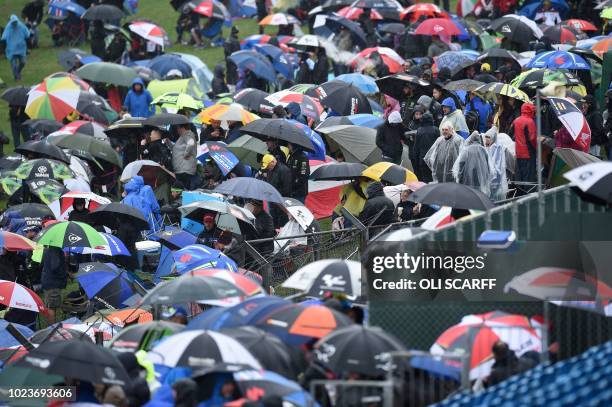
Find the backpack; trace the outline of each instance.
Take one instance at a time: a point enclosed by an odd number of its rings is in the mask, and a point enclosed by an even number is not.
[[[470,133],[474,131],[479,129],[479,124],[480,118],[479,113],[475,110],[469,110],[465,115],[466,124],[467,124]]]

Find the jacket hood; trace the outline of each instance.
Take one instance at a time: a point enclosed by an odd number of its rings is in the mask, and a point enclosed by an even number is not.
[[[300,105],[296,102],[292,102],[287,105],[285,109],[291,116],[296,117],[300,116],[302,114]]]
[[[429,112],[425,112],[422,117],[421,120],[421,126],[433,126],[434,124],[433,115]]]
[[[217,64],[214,69],[214,76],[219,77],[224,77],[225,71],[223,65],[219,64]]]
[[[384,196],[384,188],[381,182],[375,181],[368,186],[366,190],[366,194],[368,198],[369,199],[378,196]]]
[[[424,106],[425,108],[429,110],[430,109],[432,100],[433,100],[432,97],[426,95],[421,95],[417,101],[417,104],[420,105]]]
[[[10,17],[8,24],[15,24],[19,22],[19,18],[14,14],[13,13]]]
[[[450,107],[451,109],[451,113],[455,111],[456,110],[456,106],[455,102],[452,97],[448,97],[444,99],[441,105],[444,106]]]
[[[144,181],[142,176],[134,176],[125,186],[125,191],[129,193],[134,192],[138,192],[144,185]]]
[[[133,88],[136,84],[140,84],[142,86],[143,90],[145,89],[145,85],[143,79],[139,77],[136,77],[132,82],[131,87]]]
[[[530,103],[524,103],[521,107],[521,115],[524,115],[530,117],[534,117],[535,115],[535,110],[536,110],[534,105]]]

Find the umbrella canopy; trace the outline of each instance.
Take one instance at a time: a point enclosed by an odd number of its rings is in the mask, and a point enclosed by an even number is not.
[[[430,3],[421,3],[412,5],[404,9],[400,14],[400,19],[405,19],[413,23],[417,22],[421,17],[432,18],[444,18],[447,16],[446,12],[435,5]]]
[[[218,250],[199,244],[193,244],[176,251],[172,255],[175,262],[174,267],[177,274],[184,274],[188,272],[190,276],[195,276],[200,274],[190,272],[197,268],[205,268],[210,269],[212,268],[228,270],[234,272],[238,269],[236,263],[222,252]]]
[[[590,70],[590,64],[582,57],[573,53],[565,51],[549,51],[538,54],[525,65],[526,68],[542,68],[561,69],[584,70]]]
[[[373,94],[378,93],[379,90],[374,79],[369,76],[357,73],[352,73],[350,74],[343,74],[336,77],[335,79],[341,81],[351,84],[359,89],[362,93],[366,94]]]
[[[318,36],[310,34],[297,37],[289,42],[288,44],[296,48],[306,49],[323,47],[323,44]]]
[[[441,334],[431,347],[430,352],[434,354],[441,354],[457,352],[470,355],[469,363],[470,373],[470,380],[487,377],[495,360],[492,351],[493,345],[500,340],[508,344],[509,348],[519,356],[528,351],[542,352],[542,346],[541,333],[534,327],[526,316],[509,314],[499,311],[493,311],[485,314],[464,316],[460,324],[451,327]]]
[[[399,340],[379,328],[373,327],[372,328],[359,325],[352,325],[335,331],[323,338],[315,344],[314,353],[316,360],[331,370],[339,374],[346,372],[353,372],[375,376],[385,376],[395,366],[388,353],[407,350]]]
[[[107,204],[101,205],[90,213],[90,218],[98,224],[110,227],[114,227],[118,221],[122,223],[126,222],[132,224],[136,230],[145,230],[149,229],[149,225],[147,221],[139,210],[132,206],[117,202],[113,202]]]
[[[512,85],[520,89],[533,89],[543,87],[554,81],[567,86],[575,86],[581,84],[580,80],[570,73],[562,70],[552,69],[531,69],[520,74],[512,80],[511,85]]]
[[[42,225],[42,220],[47,219],[51,220],[55,219],[55,215],[48,205],[36,203],[26,203],[22,204],[11,206],[6,209],[5,213],[10,212],[16,212],[25,219],[27,225],[35,225],[39,226]]]
[[[76,75],[82,78],[93,82],[97,82],[111,84],[119,86],[130,87],[134,79],[138,76],[135,70],[129,67],[115,63],[105,62],[95,62],[83,66],[75,71]]]
[[[15,152],[22,154],[25,156],[33,156],[33,158],[48,158],[64,162],[69,164],[70,160],[61,149],[45,140],[30,140],[21,144],[15,148]]]
[[[69,114],[77,109],[77,105],[80,93],[80,88],[70,77],[48,78],[30,90],[25,110],[25,112],[31,119],[43,118],[61,121]]]
[[[177,250],[186,246],[196,243],[197,239],[196,237],[190,233],[180,229],[168,229],[155,233],[149,236],[149,239],[152,240],[158,241],[162,244],[167,247],[171,250]]]
[[[457,183],[437,183],[435,184],[429,184],[422,187],[410,195],[410,200],[429,205],[442,205],[462,209],[488,210],[494,206],[490,199],[486,195],[475,189],[465,185]]]
[[[10,308],[15,308],[29,311],[46,313],[46,309],[44,304],[40,297],[35,292],[28,288],[15,282],[4,280],[0,280],[0,304]],[[0,232],[0,240],[2,240],[7,232]]]
[[[42,178],[43,179],[54,179],[61,180],[75,177],[72,171],[65,163],[56,160],[48,159],[35,159],[33,160],[25,161],[15,169],[14,174],[17,178],[30,180]]]
[[[10,251],[30,251],[36,249],[36,243],[32,241],[24,236],[14,233],[6,231],[0,230],[0,248]]]
[[[276,79],[275,74],[275,70],[271,63],[266,56],[254,51],[243,50],[241,51],[237,51],[230,55],[229,58],[239,69],[252,71],[251,72],[256,76],[273,83]]]
[[[251,88],[247,88],[241,90],[233,96],[234,102],[241,104],[246,109],[250,111],[259,113],[266,112],[271,112],[272,107],[269,104],[265,99],[269,94],[269,93],[262,91],[258,89]]]
[[[26,181],[10,177],[3,177],[0,181],[1,188],[8,196],[13,195],[18,193],[24,185],[25,181],[25,188],[43,203],[48,205],[60,198],[67,190],[64,184],[53,179],[36,178]]]
[[[161,113],[151,116],[142,122],[144,123],[142,124],[151,126],[162,127],[176,125],[190,124],[190,120],[185,116],[180,114],[166,113]]]
[[[461,30],[457,26],[452,20],[444,18],[431,18],[426,20],[419,24],[414,33],[420,35],[436,36],[445,35],[449,36],[456,35],[461,35]]]
[[[227,144],[221,142],[208,141],[198,147],[197,159],[204,164],[206,159],[210,157],[221,171],[223,176],[227,176],[241,161],[231,152],[227,148]]]
[[[476,63],[476,59],[471,56],[461,52],[457,51],[447,51],[435,58],[437,68],[438,67],[448,67],[451,71],[451,75],[453,76],[460,72],[463,69]]]
[[[154,344],[165,338],[180,332],[185,328],[183,325],[167,321],[154,321],[146,323],[131,325],[120,331],[112,340],[109,346],[113,350],[121,352],[135,352],[139,350],[150,351]]]
[[[120,178],[120,182],[127,182],[133,177],[137,175],[143,175],[145,179],[145,183],[147,178],[145,175],[149,174],[153,174],[155,178],[159,180],[160,177],[167,178],[174,178],[174,175],[167,170],[158,163],[150,160],[138,160],[129,164],[124,168]],[[159,181],[159,184],[163,184],[164,182]]]
[[[519,16],[511,14],[492,21],[489,28],[501,34],[509,40],[515,42],[523,44],[527,44],[531,41],[541,38],[544,34],[542,32],[533,21],[523,16]]]
[[[328,107],[340,115],[349,115],[361,113],[372,113],[372,109],[366,96],[356,87],[349,83],[337,80],[334,80],[323,84],[314,89],[313,93],[320,99],[323,106]]]
[[[266,100],[269,104],[274,106],[279,105],[285,107],[291,103],[296,103],[300,105],[301,112],[304,116],[318,121],[324,109],[318,99],[309,96],[305,94],[287,90],[282,90],[266,97]]]
[[[168,35],[162,27],[147,21],[135,21],[128,25],[128,29],[132,32],[143,38],[148,41],[150,41],[162,47],[170,45],[170,41]]]
[[[320,166],[314,171],[311,173],[310,178],[317,181],[330,180],[347,180],[360,177],[362,172],[367,168],[364,164],[359,163],[339,162],[340,163],[333,162],[328,164]]]
[[[183,5],[182,12],[185,13],[192,11],[203,16],[215,19],[227,20],[231,20],[231,16],[224,4],[218,1],[212,0],[207,0],[203,1],[199,0],[194,0],[196,1],[191,1]]]
[[[16,362],[14,366],[40,370],[46,373],[88,381],[94,383],[125,386],[130,381],[129,377],[123,366],[112,351],[87,341],[75,340],[47,342],[34,349],[25,357]]]
[[[97,159],[103,160],[120,167],[122,166],[122,161],[120,156],[112,146],[108,140],[100,139],[82,134],[76,133],[77,134],[51,135],[48,137],[48,141],[56,146],[69,149],[76,149],[84,151],[90,154]]]
[[[363,13],[365,9],[356,7],[346,6],[337,11],[336,14],[337,14],[350,20],[358,20]],[[374,20],[382,20],[384,19],[383,15],[376,10],[371,8],[370,12],[369,19]]]
[[[223,230],[229,230],[233,233],[241,234],[247,230],[252,229],[255,218],[253,214],[246,209],[228,202],[208,200],[206,201],[196,201],[186,205],[179,207],[179,210],[184,217],[193,220],[197,222],[201,222],[204,216],[212,211],[217,214],[215,222],[218,227]]]
[[[430,84],[429,82],[423,80],[416,76],[403,73],[398,73],[398,74],[387,76],[376,80],[376,84],[378,85],[380,92],[388,95],[396,99],[401,100],[404,98],[403,91],[403,87],[425,88],[429,88]]]
[[[414,173],[399,165],[387,162],[381,162],[373,165],[364,170],[361,175],[367,177],[376,181],[380,181],[395,185],[407,183],[408,182],[419,181]]]
[[[149,61],[148,68],[158,73],[161,77],[165,77],[171,70],[177,70],[181,72],[183,78],[190,78],[192,75],[192,69],[190,65],[186,62],[182,60],[180,56],[169,54],[162,54]]]
[[[275,13],[267,16],[262,19],[258,24],[263,26],[268,25],[272,26],[287,25],[291,25],[295,24],[299,25],[299,21],[293,16],[289,14],[281,13]]]
[[[508,61],[510,61],[516,69],[516,71],[520,71],[521,69],[517,56],[511,51],[501,48],[494,47],[489,49],[478,57],[477,61],[481,63],[489,63],[493,70],[497,69],[503,65]]]
[[[384,120],[372,114],[355,114],[357,115],[341,116],[336,116],[328,117],[314,129],[317,130],[327,127],[343,125],[352,125],[369,128],[373,129],[378,127],[384,123]]]
[[[260,163],[258,159],[258,155],[264,155],[268,153],[266,143],[256,138],[249,135],[242,135],[242,136],[230,143],[227,148],[239,159],[241,163],[248,165],[254,168],[260,168]]]
[[[523,102],[530,103],[530,99],[528,95],[522,91],[511,85],[503,83],[497,82],[485,84],[478,88],[474,90],[474,92],[487,98],[492,100],[496,100],[498,95],[501,95],[513,98]]]
[[[86,334],[80,331],[64,327],[52,325],[44,329],[35,332],[28,340],[35,345],[39,345],[46,342],[64,341],[71,340],[80,340],[91,341],[91,338]]]
[[[227,281],[237,286],[249,296],[265,295],[264,289],[253,279],[238,272],[225,269],[215,268],[210,268],[206,266],[200,266],[192,271],[195,276],[212,277]],[[234,304],[228,304],[231,305],[235,305],[243,301],[238,301]]]
[[[569,19],[565,21],[562,23],[577,30],[584,31],[582,32],[598,31],[598,29],[595,25],[590,22],[586,20],[578,19]]]
[[[106,134],[103,126],[97,123],[88,121],[81,120],[77,120],[69,123],[60,128],[52,133],[54,136],[64,134],[75,134],[77,133],[88,136],[103,140],[108,138]]]
[[[588,138],[590,141],[591,131],[589,124],[581,110],[573,103],[569,100],[565,98],[547,97],[548,101],[553,111],[559,120],[568,131],[574,140],[581,138]]]
[[[16,87],[12,87],[5,90],[0,96],[1,99],[5,101],[10,105],[17,106],[26,106],[28,98],[28,93],[31,89],[23,86],[18,86]]]
[[[553,26],[546,28],[543,32],[544,37],[550,40],[554,44],[568,44],[575,45],[577,41],[576,36],[572,28],[561,26]]]
[[[312,296],[320,297],[327,292],[341,293],[354,298],[360,296],[362,292],[361,287],[361,278],[362,268],[359,262],[348,260],[319,260],[302,267],[293,274],[281,285],[286,288],[290,288],[302,291]]]
[[[194,99],[192,96],[184,93],[176,92],[168,92],[155,98],[150,104],[159,105],[162,109],[166,109],[171,108],[176,110],[187,109],[198,111],[204,108],[204,104],[202,101]]]
[[[259,119],[248,124],[241,128],[239,132],[246,134],[265,139],[277,139],[300,146],[309,151],[316,151],[311,140],[301,127],[293,123],[286,119]]]
[[[246,177],[236,177],[225,181],[215,188],[214,192],[229,195],[276,203],[282,203],[283,199],[279,192],[270,184],[264,181]]]
[[[76,276],[77,281],[89,299],[99,300],[104,305],[108,304],[113,307],[118,308],[125,301],[135,294],[134,281],[126,271],[118,268],[113,263],[104,263],[95,262],[91,263],[80,263],[78,273]]]
[[[605,53],[611,50],[612,50],[612,37],[610,37],[602,39],[592,46],[591,50],[598,56],[602,58]]]
[[[120,239],[113,235],[105,233],[100,233],[106,242],[104,246],[96,246],[93,248],[81,247],[71,248],[70,251],[71,253],[94,254],[99,254],[109,256],[116,256],[121,255],[126,256],[130,256],[132,255],[125,245]]]
[[[350,65],[357,71],[362,71],[368,67],[373,65],[372,54],[377,53],[382,61],[383,64],[387,66],[389,72],[393,74],[403,71],[403,65],[405,62],[403,58],[396,53],[393,49],[385,47],[374,47],[365,49],[356,55]]]
[[[100,96],[87,92],[82,91],[79,95],[79,99],[77,105],[77,110],[84,119],[97,122],[103,125],[107,125],[114,121],[118,118],[118,114],[112,108],[106,100]]]
[[[334,153],[340,151],[344,157],[346,162],[357,163],[362,163],[367,165],[371,165],[382,161],[382,153],[375,143],[376,135],[376,130],[359,126],[351,125],[339,125],[322,128],[318,130],[320,133],[325,134],[330,142],[330,152]]]
[[[314,220],[314,216],[310,210],[300,201],[296,199],[292,198],[285,198],[283,205],[286,210],[289,214],[291,218],[298,222],[298,223],[304,231],[308,231],[312,224]]]
[[[351,35],[352,40],[354,44],[361,48],[365,48],[367,44],[366,36],[363,30],[359,24],[339,15],[333,14],[318,14],[315,18],[313,26],[313,34],[325,38],[329,40],[333,39],[334,35],[342,29],[346,29]]]
[[[451,91],[461,90],[471,92],[485,84],[484,83],[476,80],[468,79],[464,79],[460,80],[454,81],[448,83],[444,85],[444,89]]]
[[[110,199],[103,197],[91,192],[72,192],[72,191],[62,195],[58,202],[59,206],[53,206],[52,209],[54,209],[58,220],[64,220],[68,217],[73,208],[74,199],[80,199],[84,200],[85,208],[90,212],[102,205],[110,203]]]
[[[87,20],[93,21],[97,20],[108,21],[113,21],[122,19],[124,15],[123,11],[119,8],[113,5],[107,4],[101,4],[88,8],[84,13],[81,18]]]
[[[85,223],[68,221],[63,221],[54,224],[45,230],[37,241],[38,245],[50,246],[62,248],[71,247],[89,247],[102,246],[107,242],[100,233]]]
[[[126,325],[134,323],[138,324],[142,324],[153,321],[153,316],[150,312],[139,308],[134,309],[125,309],[107,314],[106,316],[102,318],[110,322],[113,326],[117,326],[122,327]],[[92,318],[98,319],[95,313]]]
[[[573,186],[585,194],[607,202],[612,202],[612,188],[610,188],[610,180],[612,177],[612,166],[610,162],[602,161],[579,166],[565,173],[564,177],[570,181]]]
[[[199,117],[203,123],[210,124],[212,120],[223,121],[231,121],[242,122],[243,124],[247,124],[260,118],[258,116],[246,110],[239,103],[233,103],[231,104],[217,104],[204,109],[199,115]]]
[[[22,126],[29,128],[31,137],[35,136],[37,132],[41,137],[45,137],[49,134],[62,128],[63,124],[55,120],[43,119],[28,119],[22,123]]]

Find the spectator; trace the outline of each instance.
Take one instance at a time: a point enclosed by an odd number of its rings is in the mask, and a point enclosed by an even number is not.
[[[73,209],[70,213],[68,217],[68,221],[74,221],[78,222],[89,223],[89,212],[85,206],[85,199],[81,198],[74,198],[73,201]]]
[[[575,140],[564,125],[559,130],[555,132],[555,143],[557,148],[569,148],[586,153],[589,153],[591,141],[591,135],[584,133],[579,134]]]
[[[151,187],[144,184],[144,178],[138,175],[133,177],[125,186],[124,198],[123,198],[122,203],[132,206],[138,209],[149,223],[151,230],[157,230],[157,226],[161,222],[160,209],[159,205]],[[121,225],[127,222],[120,222]]]
[[[443,126],[448,123],[452,126],[455,132],[464,138],[467,138],[468,134],[468,127],[464,117],[463,112],[456,107],[455,101],[452,97],[448,97],[443,100],[442,105],[444,116],[440,125],[440,130],[442,131]]]
[[[591,130],[591,142],[590,153],[597,156],[602,156],[602,150],[605,150],[609,144],[604,127],[603,117],[598,108],[596,101],[592,95],[587,95],[582,99],[581,109],[588,123]]]
[[[437,36],[433,36],[432,39],[431,43],[428,48],[427,51],[427,56],[433,58],[438,56],[445,52],[450,50],[450,47]]]
[[[238,37],[239,29],[234,25],[231,30],[229,38],[225,41],[224,46],[224,52],[226,64],[226,76],[228,85],[236,85],[238,79],[237,72],[237,67],[233,62],[229,60],[229,56],[235,52],[240,50],[240,42]]]
[[[290,197],[292,193],[292,189],[293,183],[291,170],[283,163],[278,161],[274,156],[270,154],[263,155],[261,168],[258,174],[258,178],[266,181],[276,188],[282,197]],[[287,222],[288,218],[284,211],[273,205],[270,210],[272,216],[274,220],[274,225],[277,229],[281,227]]]
[[[131,88],[125,98],[123,105],[127,107],[129,112],[132,117],[148,117],[154,114],[154,109],[151,103],[153,99],[149,91],[145,89],[143,80],[139,76],[133,80]]]
[[[172,171],[171,152],[162,138],[161,130],[153,129],[145,140],[144,138],[142,142],[144,148],[142,152],[142,158],[145,159],[154,161]]]
[[[421,119],[415,135],[413,146],[410,150],[410,158],[415,174],[419,180],[426,183],[432,181],[432,172],[425,161],[425,156],[440,135],[440,131],[434,124],[432,115],[428,112],[425,112]]]
[[[201,134],[200,141],[202,144],[207,141],[225,141],[225,131],[221,127],[221,121],[217,120],[211,120],[209,125],[208,123],[205,128]]]
[[[492,178],[492,170],[487,152],[482,143],[481,137],[478,132],[474,132],[464,143],[456,160],[452,169],[455,182],[466,185],[478,190],[487,196],[491,195],[490,185]]]
[[[244,267],[245,263],[245,249],[232,234],[229,230],[223,230],[214,245],[214,248],[221,251],[233,260],[234,260],[239,267]]]
[[[255,217],[254,227],[256,232],[252,239],[261,239],[272,238],[276,234],[272,217],[268,213],[263,210],[263,202],[256,200],[252,200],[244,207],[251,211]],[[262,254],[271,254],[274,248],[274,243],[272,240],[256,244],[252,246]]]
[[[394,111],[389,114],[386,122],[377,129],[376,140],[376,145],[382,152],[382,156],[383,160],[397,164],[401,164],[403,147],[402,141],[404,138],[404,130],[401,116],[399,112]]]
[[[41,282],[44,295],[44,300],[48,311],[47,318],[49,324],[55,323],[56,319],[57,310],[61,308],[62,302],[62,290],[66,288],[67,282],[67,275],[65,255],[61,248],[53,247],[48,247],[44,249],[42,260],[42,265]]]
[[[433,181],[438,182],[453,182],[452,169],[455,161],[459,155],[459,151],[464,141],[463,138],[456,133],[451,123],[441,123],[441,131],[442,137],[439,137],[425,155],[424,160],[432,172]]]
[[[208,94],[212,97],[229,92],[229,89],[226,83],[225,78],[225,74],[223,65],[217,64],[214,69],[214,77],[211,84],[211,92]]]
[[[530,103],[526,103],[521,106],[521,115],[513,121],[512,126],[515,138],[516,158],[517,169],[516,180],[522,182],[535,182],[537,177],[536,168],[537,141],[536,128],[536,124],[534,119],[535,115],[535,106]]]
[[[465,110],[466,114],[471,111],[475,111],[478,115],[478,121],[477,130],[481,133],[485,133],[489,127],[488,125],[489,119],[492,114],[492,109],[491,105],[483,100],[477,95],[473,92],[469,92],[469,101],[466,106]]]
[[[10,17],[7,26],[4,30],[1,39],[5,41],[6,47],[5,53],[7,58],[11,65],[13,76],[16,81],[21,81],[21,73],[26,64],[27,46],[27,41],[30,35],[28,28],[21,22],[17,16],[13,14]]]
[[[93,29],[91,35],[91,53],[96,56],[104,60],[106,57],[106,46],[105,41],[106,35],[103,22],[100,20],[94,20],[93,23]]]
[[[392,201],[384,195],[384,192],[382,183],[375,181],[370,184],[366,190],[367,200],[359,217],[359,219],[364,225],[371,226],[378,226],[387,225],[393,223],[395,207]],[[375,221],[374,218],[380,213],[381,213]]]
[[[25,106],[9,105],[9,116],[14,148],[20,145],[23,138],[23,142],[28,141],[27,133],[22,123],[28,119],[28,117],[25,113]]]
[[[24,22],[29,29],[31,34],[30,37],[30,48],[38,48],[39,31],[38,27],[42,21],[44,13],[44,0],[34,0],[26,4],[22,10],[22,17],[24,20]]]
[[[222,231],[217,225],[215,221],[215,213],[206,213],[203,217],[203,223],[204,227],[202,231],[198,236],[198,243],[205,245],[209,247],[213,248],[215,244],[221,235]]]
[[[299,104],[295,102],[292,102],[287,105],[286,110],[287,114],[287,118],[297,121],[305,125],[307,125],[307,121],[305,117],[302,113],[302,112],[301,108]]]
[[[292,192],[291,196],[303,203],[305,203],[306,196],[308,193],[308,179],[310,175],[310,167],[308,159],[301,147],[300,147],[289,142],[288,147],[290,153],[287,159],[287,165],[291,171],[293,181]]]
[[[184,185],[187,190],[191,190],[195,188],[196,179],[195,179],[197,164],[196,158],[197,154],[196,137],[190,129],[190,125],[188,124],[177,125],[177,130],[179,137],[172,149],[172,166],[177,179]]]

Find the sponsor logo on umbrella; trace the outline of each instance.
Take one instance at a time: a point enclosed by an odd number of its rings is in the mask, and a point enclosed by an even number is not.
[[[509,25],[508,26],[507,24],[502,26],[500,31],[503,33],[511,33],[512,31]]]
[[[72,233],[70,233],[68,237],[68,240],[70,244],[73,244],[83,239],[79,236]]]
[[[437,24],[433,26],[434,33],[435,32],[439,32],[444,31],[444,27],[440,25]]]
[[[191,366],[206,367],[210,367],[215,365],[215,360],[211,358],[203,358],[191,356],[189,356],[188,359],[188,365]]]
[[[342,276],[334,276],[330,274],[327,274],[323,275],[322,280],[324,283],[326,287],[345,286],[346,282]]]
[[[374,358],[377,362],[376,363],[376,368],[385,371],[392,371],[395,367],[389,353],[385,352],[375,355]]]
[[[94,268],[94,266],[90,264],[88,265],[87,265],[83,267],[83,271],[88,272]]]
[[[48,359],[45,359],[29,356],[25,356],[25,361],[29,363],[33,366],[43,369],[49,368],[50,362]]]
[[[116,378],[116,374],[113,368],[108,366],[104,368],[104,372],[105,376],[109,378],[110,380],[114,380]]]
[[[324,343],[316,349],[315,350],[316,358],[325,363],[328,363],[330,358],[334,355],[336,351],[336,347],[335,346],[331,344]]]
[[[591,171],[585,171],[579,175],[579,179],[580,181],[584,181],[591,177],[593,174],[593,172]]]
[[[48,170],[46,166],[39,166],[36,170],[35,176],[38,177],[49,177],[50,175],[49,176]]]

